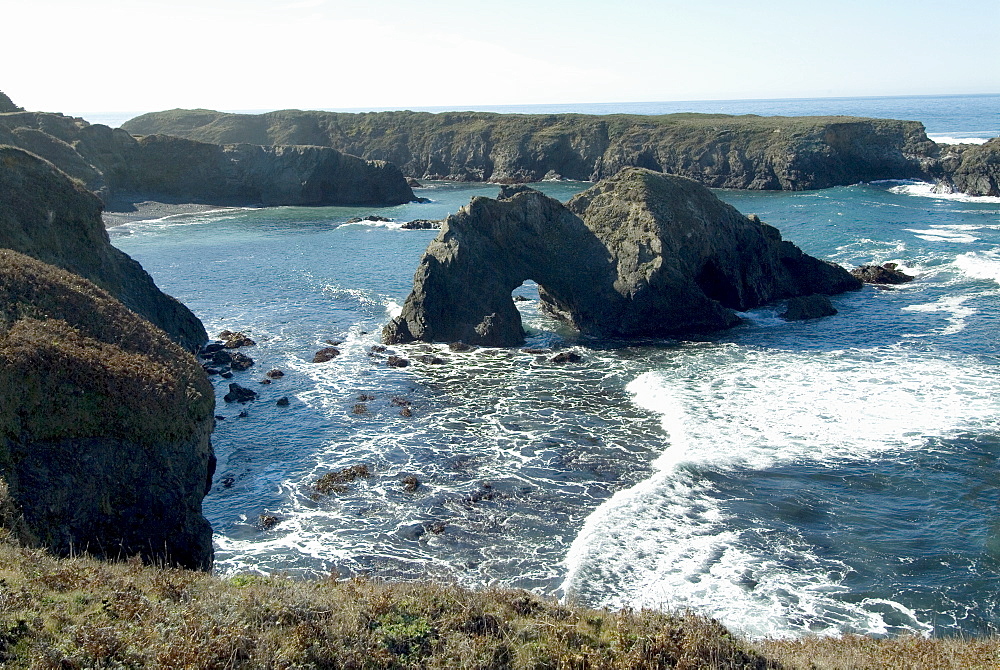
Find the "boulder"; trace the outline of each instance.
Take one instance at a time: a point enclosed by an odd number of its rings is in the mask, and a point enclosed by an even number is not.
[[[224,397],[224,401],[228,403],[234,402],[243,403],[253,401],[257,399],[257,393],[252,390],[242,386],[237,383],[229,383],[229,392]]]
[[[900,284],[912,281],[915,278],[896,269],[896,263],[886,263],[880,266],[878,265],[864,265],[851,270],[851,275],[863,283],[880,284]]]
[[[196,316],[177,300],[161,292],[139,264],[111,244],[101,218],[102,204],[100,200],[49,162],[17,148],[0,147],[0,248],[12,249],[86,278],[109,292],[128,307],[163,330],[176,342],[189,351],[197,351],[208,338],[203,326]]]
[[[541,308],[585,334],[598,337],[676,337],[728,328],[741,321],[736,313],[777,300],[816,293],[833,294],[862,286],[841,267],[806,255],[792,243],[782,240],[777,229],[740,213],[693,180],[632,167],[574,197],[566,205],[525,187],[504,189],[497,200],[479,197],[447,220],[422,257],[402,313],[383,328],[383,340],[389,344],[417,341],[461,342],[484,346],[518,346],[524,341],[521,319],[510,293],[529,278],[538,284]]]
[[[63,555],[84,552],[116,560],[135,555],[154,563],[209,570],[213,558],[212,529],[202,514],[201,500],[209,489],[216,462],[210,441],[215,405],[214,391],[197,360],[162,332],[91,281],[13,251],[0,249],[0,479],[17,514],[19,539]]]
[[[250,346],[255,346],[257,343],[244,333],[240,331],[234,332],[226,330],[219,334],[219,339],[224,341],[222,345],[224,348],[233,349]]]
[[[315,353],[312,363],[321,363],[326,362],[340,355],[340,350],[332,346],[330,347],[326,347]]]
[[[231,356],[231,360],[230,365],[231,369],[239,372],[247,370],[254,365],[254,360],[248,356],[239,352],[234,352]]]
[[[790,298],[786,303],[786,310],[780,315],[783,320],[791,321],[813,319],[834,315],[838,313],[827,296],[820,294]]]

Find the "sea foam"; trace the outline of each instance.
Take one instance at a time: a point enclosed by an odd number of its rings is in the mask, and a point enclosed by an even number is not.
[[[932,627],[903,603],[888,600],[853,602],[837,597],[849,589],[842,583],[853,567],[830,557],[786,529],[736,522],[708,473],[752,472],[804,462],[835,470],[839,464],[891,458],[893,453],[923,448],[929,437],[947,436],[966,429],[997,427],[999,380],[969,361],[930,357],[899,349],[803,353],[746,349],[731,344],[694,355],[673,371],[643,373],[628,386],[636,404],[659,415],[669,443],[654,463],[655,475],[633,487],[619,492],[590,515],[568,553],[563,593],[593,605],[694,609],[718,618],[725,624],[749,635],[785,636],[806,633],[927,633]]]

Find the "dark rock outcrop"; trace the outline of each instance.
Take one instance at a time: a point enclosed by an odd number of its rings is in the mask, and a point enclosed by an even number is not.
[[[0,249],[0,475],[18,519],[16,531],[22,540],[62,555],[85,552],[115,560],[137,555],[148,561],[208,570],[213,556],[211,528],[201,512],[201,501],[210,487],[215,461],[210,441],[213,426],[214,392],[197,361],[158,329],[89,280],[13,251]]]
[[[340,350],[332,346],[330,347],[326,347],[316,352],[312,361],[314,363],[323,363],[331,360],[341,354]]]
[[[851,270],[851,275],[863,283],[880,284],[886,284],[890,285],[906,283],[911,281],[915,278],[898,270],[895,263],[886,263],[880,266],[878,265],[866,265],[860,266]]]
[[[385,343],[424,341],[463,342],[486,346],[517,346],[524,340],[520,316],[510,292],[530,278],[538,284],[541,308],[586,334],[602,337],[671,337],[728,328],[740,321],[736,313],[779,299],[816,293],[832,294],[861,287],[859,282],[838,266],[810,257],[781,237],[777,229],[742,215],[691,179],[630,168],[580,194],[565,204],[523,187],[505,189],[498,200],[480,197],[446,220],[439,235],[429,245],[416,272],[413,289],[402,310],[382,331]]]
[[[0,113],[9,113],[23,111],[23,108],[16,105],[13,102],[7,95],[0,91]]]
[[[419,230],[440,229],[443,220],[437,220],[418,219],[406,222],[401,225],[401,229],[412,230]]]
[[[237,383],[231,383],[229,386],[229,392],[224,397],[224,401],[228,403],[234,402],[241,403],[245,403],[253,401],[257,399],[257,394],[252,390],[242,386]]]
[[[928,139],[920,122],[846,117],[767,117],[712,114],[624,115],[541,115],[474,112],[427,113],[402,111],[359,114],[288,110],[258,115],[232,114],[202,110],[171,110],[139,116],[122,126],[136,134],[160,133],[215,143],[306,144],[331,147],[353,155],[394,162],[407,174],[422,178],[515,183],[540,181],[548,177],[595,181],[612,176],[625,167],[639,167],[686,176],[712,187],[797,190],[822,188],[887,178],[921,178],[935,159],[937,145]]]
[[[787,301],[785,311],[780,315],[782,319],[789,321],[806,320],[836,315],[838,312],[826,295],[818,294],[791,298]]]
[[[195,315],[178,301],[162,293],[138,263],[112,245],[101,219],[102,204],[99,199],[48,162],[22,150],[10,147],[0,147],[0,248],[13,249],[86,278],[109,292],[128,307],[162,329],[188,351],[196,351],[208,339],[204,327]]]
[[[137,139],[125,131],[57,114],[33,112],[0,113],[0,143],[19,147],[43,157],[82,182],[111,207],[127,209],[132,202],[151,199],[169,202],[189,202],[222,205],[397,205],[416,198],[398,168],[383,161],[369,161],[322,146],[256,146],[246,143],[223,146],[173,137],[151,135]]]
[[[943,179],[953,190],[975,196],[1000,196],[1000,138],[995,138],[981,145],[964,145],[952,170],[947,171]]]

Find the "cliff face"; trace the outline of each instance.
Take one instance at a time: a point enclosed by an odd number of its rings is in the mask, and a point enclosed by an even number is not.
[[[12,249],[87,278],[113,295],[128,307],[158,326],[187,350],[194,351],[208,339],[201,321],[180,302],[162,293],[138,263],[111,245],[101,219],[102,204],[98,198],[78,183],[72,181],[50,163],[19,149],[0,146],[0,248]]]
[[[377,161],[368,161],[322,146],[221,146],[171,137],[146,137],[138,140],[127,132],[57,114],[29,112],[0,113],[0,143],[19,147],[45,158],[98,194],[107,204],[154,198],[170,201],[231,205],[361,205],[384,206],[401,204],[415,199],[399,168]]]
[[[306,205],[347,204],[375,206],[408,202],[415,198],[398,167],[382,161],[369,161],[324,147],[302,146],[217,145],[161,135],[140,138],[131,154],[129,174],[122,176],[122,188],[154,197],[218,204]]]
[[[620,115],[596,116],[568,114],[548,115],[389,112],[354,114],[289,110],[259,115],[226,114],[207,110],[174,110],[144,115],[123,125],[132,133],[161,133],[210,142],[294,143],[322,145],[367,158],[394,162],[408,175],[424,178],[522,183],[554,177],[598,181],[628,167],[640,167],[689,177],[711,187],[800,190],[889,178],[915,178],[923,175],[937,148],[917,122],[841,117],[773,117],[679,114],[656,116]]]
[[[478,198],[444,222],[440,234],[428,247],[415,274],[414,287],[400,314],[382,330],[386,343],[418,341],[457,341],[488,346],[515,346],[524,341],[520,317],[510,293],[529,278],[538,283],[543,309],[586,334],[602,337],[672,337],[727,328],[740,322],[736,313],[779,299],[818,293],[833,294],[862,286],[841,267],[805,255],[774,228],[744,216],[693,180],[630,167],[575,197],[566,205],[525,187],[507,187],[498,200]]]
[[[114,560],[136,554],[151,561],[207,570],[212,562],[211,530],[200,509],[215,466],[209,437],[213,426],[214,392],[197,361],[161,332],[87,279],[7,249],[0,250],[0,477],[3,481],[0,522],[13,527],[21,538],[64,555],[84,551]]]
[[[995,138],[982,145],[963,145],[961,153],[956,158],[954,169],[946,173],[944,180],[952,186],[957,191],[976,196],[1000,196],[1000,138]]]

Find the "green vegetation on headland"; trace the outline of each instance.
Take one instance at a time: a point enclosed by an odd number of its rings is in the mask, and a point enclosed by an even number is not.
[[[707,186],[721,188],[791,190],[816,189],[882,179],[922,179],[974,195],[1000,195],[996,167],[997,146],[939,145],[928,139],[921,122],[847,117],[772,117],[685,113],[661,115],[503,114],[480,112],[429,113],[404,111],[360,113],[285,110],[256,115],[177,109],[143,115],[125,123],[122,128],[139,135],[157,133],[215,143],[304,144],[332,147],[349,154],[393,162],[407,175],[419,178],[520,183],[556,178],[597,181],[612,176],[625,167],[641,167],[692,178]],[[987,154],[994,165],[983,178],[981,155]]]
[[[523,591],[494,589],[470,590],[453,585],[329,579],[301,580],[250,575],[223,578],[202,572],[144,566],[139,562],[107,563],[84,557],[56,559],[40,551],[23,548],[0,539],[0,664],[12,668],[453,668],[457,669],[628,668],[758,668],[987,669],[1000,665],[1000,641],[994,638],[978,640],[875,639],[859,637],[752,643],[738,639],[706,617],[643,611],[610,612],[560,604]]]
[[[359,156],[391,161],[413,177],[512,183],[529,182],[553,177],[598,181],[631,166],[690,177],[709,187],[795,190],[820,188],[885,178],[911,178],[921,176],[937,150],[919,122],[845,117],[770,117],[688,113],[651,116],[558,114],[538,115],[473,112],[430,113],[401,111],[358,114],[289,110],[257,115],[220,113],[206,110],[172,110],[139,116],[122,127],[135,134],[160,133],[209,142],[302,143],[327,146]]]

